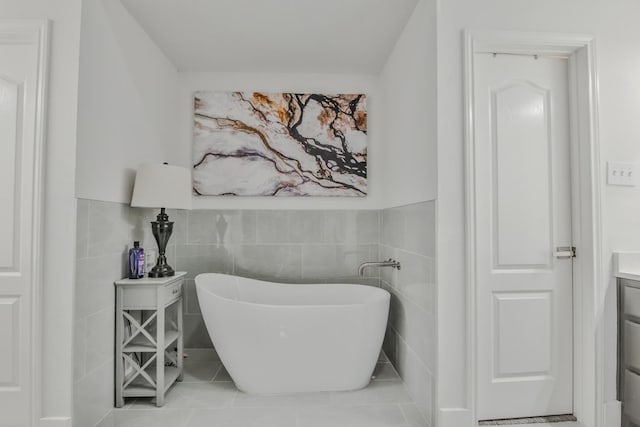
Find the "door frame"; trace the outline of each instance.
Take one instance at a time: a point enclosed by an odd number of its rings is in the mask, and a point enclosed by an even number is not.
[[[45,192],[44,175],[46,135],[47,125],[46,121],[47,113],[48,92],[47,88],[50,46],[49,42],[50,34],[50,22],[45,19],[0,19],[0,44],[11,44],[20,45],[29,44],[37,46],[37,81],[35,82],[36,100],[35,119],[33,124],[34,137],[33,182],[33,213],[32,228],[33,232],[32,243],[33,255],[30,266],[32,281],[31,302],[31,355],[28,355],[31,368],[31,415],[31,425],[37,426],[49,421],[60,424],[59,419],[50,420],[42,419],[42,347],[43,275],[43,262],[44,200]]]
[[[604,342],[597,332],[598,321],[596,308],[600,305],[598,289],[606,282],[603,277],[602,258],[600,174],[598,127],[598,82],[596,68],[595,37],[588,35],[525,32],[464,30],[464,45],[465,171],[466,271],[467,309],[467,345],[470,350],[467,368],[468,398],[473,426],[477,425],[477,332],[476,325],[477,312],[475,235],[475,192],[474,78],[474,54],[481,52],[539,55],[560,55],[569,57],[569,95],[571,136],[570,140],[573,244],[577,249],[578,256],[574,258],[573,293],[574,376],[573,385],[574,414],[585,427],[604,427]]]

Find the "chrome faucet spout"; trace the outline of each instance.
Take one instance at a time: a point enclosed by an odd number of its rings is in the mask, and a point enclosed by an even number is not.
[[[366,262],[361,264],[358,269],[358,275],[363,276],[365,268],[374,266],[381,267],[391,267],[395,269],[400,270],[401,266],[400,262],[390,258],[389,260],[378,262]]]

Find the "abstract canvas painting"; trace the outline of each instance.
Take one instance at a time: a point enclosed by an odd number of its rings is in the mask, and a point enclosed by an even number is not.
[[[323,95],[317,94],[200,91],[194,94],[193,188],[196,195],[276,196],[350,196],[361,197],[367,195],[367,123],[366,94]]]

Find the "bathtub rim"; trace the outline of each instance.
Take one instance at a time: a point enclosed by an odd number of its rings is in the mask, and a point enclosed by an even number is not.
[[[350,307],[365,306],[368,304],[387,301],[390,303],[391,293],[381,287],[367,285],[346,283],[307,283],[289,283],[273,282],[254,278],[223,273],[200,273],[193,278],[197,293],[199,288],[219,299],[236,304],[242,304],[248,306],[254,306],[283,309],[316,308],[329,308]],[[250,302],[238,299],[234,299],[222,296],[209,290],[204,285],[198,284],[197,277],[208,275],[231,277],[256,281],[279,286],[315,286],[319,287],[328,285],[351,286],[362,288],[369,288],[381,297],[361,302],[342,304],[286,304],[288,305]]]

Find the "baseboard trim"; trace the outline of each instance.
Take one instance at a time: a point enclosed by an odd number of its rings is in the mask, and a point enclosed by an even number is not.
[[[440,408],[439,413],[438,427],[473,427],[473,421],[471,418],[471,414],[469,409],[465,408]]]
[[[621,426],[622,418],[622,405],[620,401],[614,400],[616,401],[611,401],[604,404],[604,427],[617,427]]]
[[[39,423],[39,427],[70,427],[72,426],[70,417],[46,417],[40,419]]]

